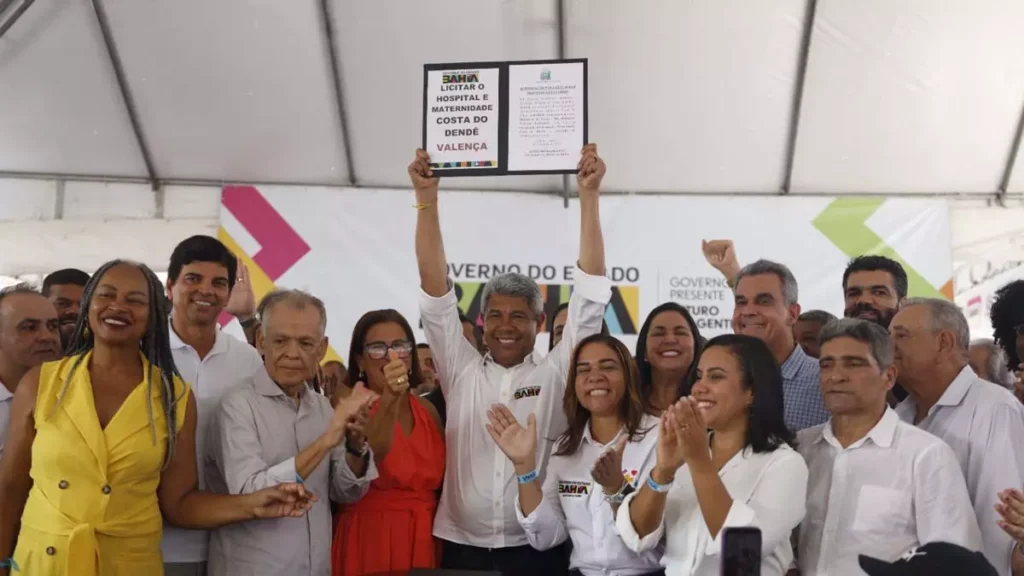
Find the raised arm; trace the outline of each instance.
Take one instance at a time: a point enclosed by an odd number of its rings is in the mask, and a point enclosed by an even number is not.
[[[32,483],[30,475],[32,445],[35,438],[35,425],[34,414],[39,384],[40,369],[36,367],[28,372],[19,383],[12,401],[6,446],[0,464],[0,559],[6,559],[11,557],[17,538],[19,523]],[[7,570],[0,567],[0,574],[7,575]]]
[[[704,240],[702,243],[702,251],[708,264],[720,272],[726,280],[728,285],[732,288],[735,288],[735,282],[741,269],[736,253],[734,245],[731,240]]]
[[[416,253],[422,288],[428,295],[437,298],[444,296],[448,291],[447,265],[439,220],[438,203],[439,178],[433,178],[429,157],[425,151],[417,150],[415,160],[409,165],[408,170],[414,189],[416,198],[417,218],[415,237]]]
[[[158,498],[161,511],[165,520],[175,526],[187,529],[211,529],[230,524],[258,518],[301,517],[311,506],[314,495],[306,493],[302,485],[291,480],[253,493],[242,495],[225,495],[199,491],[195,451],[196,405],[194,397],[189,392],[184,422],[176,439],[174,456],[167,468],[163,471],[158,489]]]
[[[596,276],[605,276],[605,257],[603,236],[600,222],[599,203],[600,184],[606,172],[606,166],[603,160],[598,156],[596,144],[589,144],[584,147],[578,168],[577,179],[579,190],[581,217],[581,225],[579,255],[579,267],[585,273]]]

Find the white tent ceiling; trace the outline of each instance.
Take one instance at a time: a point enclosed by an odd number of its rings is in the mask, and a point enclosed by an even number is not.
[[[1024,155],[1016,150],[1024,102],[1024,3],[1019,0],[492,0],[377,1],[309,0],[45,0],[33,3],[0,40],[0,174],[156,179],[162,182],[235,181],[405,187],[405,167],[421,135],[423,62],[589,57],[591,133],[609,162],[608,188],[625,192],[704,193],[853,193],[977,195],[1024,194]],[[467,187],[562,192],[561,177],[526,177],[450,182]],[[104,20],[130,99],[126,102],[104,37]],[[25,0],[0,0],[8,20]],[[134,134],[128,108],[135,112],[141,137]],[[332,53],[340,75],[337,87],[332,74]]]

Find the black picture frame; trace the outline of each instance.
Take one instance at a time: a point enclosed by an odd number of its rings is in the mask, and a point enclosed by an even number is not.
[[[498,156],[498,166],[491,168],[475,168],[453,169],[435,168],[432,173],[437,177],[463,177],[486,176],[575,174],[576,170],[508,170],[509,100],[509,91],[508,84],[510,67],[520,65],[571,64],[583,64],[583,141],[581,148],[589,142],[589,74],[587,58],[565,59],[439,63],[424,64],[423,69],[422,149],[427,150],[427,132],[429,75],[431,71],[461,69],[499,69],[499,84],[498,117],[499,121]]]

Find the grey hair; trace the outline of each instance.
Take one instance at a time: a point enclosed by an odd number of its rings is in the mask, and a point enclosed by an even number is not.
[[[798,321],[815,322],[824,325],[837,320],[837,317],[826,311],[822,310],[812,310],[799,314]]]
[[[483,289],[481,300],[481,310],[487,311],[490,296],[494,294],[511,297],[519,297],[525,299],[531,311],[538,317],[543,314],[543,300],[539,285],[531,278],[520,273],[509,272],[494,277],[487,282]]]
[[[989,354],[987,364],[988,374],[993,382],[1002,386],[1012,389],[1014,382],[1014,377],[1012,373],[1009,369],[1006,354],[1002,347],[996,345],[993,339],[976,339],[969,344],[972,348],[977,347],[986,350]]]
[[[894,347],[888,331],[876,323],[856,318],[846,318],[833,321],[824,326],[820,334],[820,342],[821,346],[830,341],[836,339],[846,337],[869,345],[872,355],[881,369],[885,369],[892,365],[894,360]]]
[[[907,298],[899,309],[903,309],[914,306],[926,306],[930,313],[930,326],[933,331],[948,330],[954,333],[957,347],[964,352],[968,351],[970,343],[969,327],[965,316],[956,304],[947,300],[935,298]]]
[[[781,286],[781,290],[784,301],[787,307],[798,303],[798,285],[794,276],[788,267],[782,264],[763,259],[761,259],[743,267],[737,275],[735,281],[735,286],[738,287],[740,282],[744,277],[771,274],[779,278]]]
[[[42,296],[42,293],[32,285],[26,282],[22,282],[0,289],[0,304],[7,297],[16,294],[32,294]]]
[[[261,323],[261,329],[266,336],[267,317],[273,307],[285,303],[298,310],[302,310],[309,306],[316,308],[320,316],[320,324],[321,334],[325,333],[327,320],[326,309],[322,300],[304,291],[295,289],[276,289],[264,295],[257,308],[257,316]]]

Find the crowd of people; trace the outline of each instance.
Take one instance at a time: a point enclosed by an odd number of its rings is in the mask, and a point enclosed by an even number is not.
[[[1015,373],[1024,353],[1024,281],[1002,288],[991,310],[995,341],[971,343],[962,311],[946,300],[908,298],[908,277],[898,261],[872,254],[852,259],[843,276],[844,318],[800,309],[797,279],[783,263],[761,260],[742,266],[730,240],[705,241],[702,252],[735,293],[734,333],[706,339],[684,305],[664,302],[646,316],[633,352],[608,333],[603,321],[611,295],[600,220],[600,184],[607,168],[594,145],[585,147],[579,169],[580,241],[570,300],[548,315],[537,283],[515,272],[494,277],[484,287],[480,319],[464,317],[447,270],[435,179],[425,152],[419,150],[408,170],[415,193],[415,251],[420,278],[419,311],[426,342],[418,342],[409,321],[395,310],[367,311],[353,328],[347,363],[325,362],[327,313],[323,301],[308,292],[278,288],[256,302],[245,268],[215,237],[186,238],[170,255],[166,284],[143,264],[114,259],[91,275],[71,268],[48,275],[40,290],[21,284],[0,294],[0,575],[345,576],[434,568],[536,574],[719,576],[729,529],[757,528],[761,536],[760,573],[772,576],[939,574],[1024,575],[1024,389]],[[218,329],[223,312],[238,318],[246,342]],[[537,352],[538,333],[550,333],[548,353]]]

